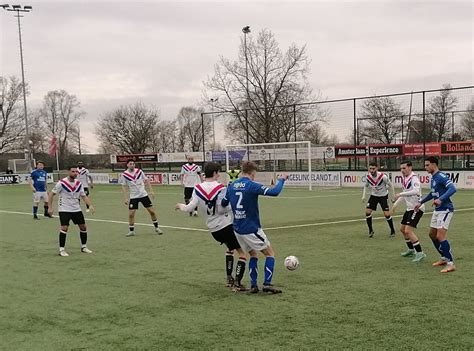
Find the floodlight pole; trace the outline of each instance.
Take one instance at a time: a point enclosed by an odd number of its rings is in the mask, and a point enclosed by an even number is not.
[[[214,110],[215,104],[218,100],[218,98],[212,98],[209,100],[211,103],[212,115],[212,119],[213,137],[213,151],[215,151],[216,140],[215,133],[215,121]]]
[[[23,53],[22,46],[21,23],[20,18],[23,17],[20,12],[28,13],[32,10],[32,6],[23,6],[23,8],[19,5],[13,5],[11,9],[9,4],[1,5],[5,11],[12,11],[17,12],[15,16],[18,20],[18,29],[20,49],[21,68],[22,78],[23,101],[24,107],[25,133],[25,144],[27,152],[28,170],[31,170],[31,158],[32,160],[30,137],[28,119],[27,111],[26,92]]]
[[[247,34],[251,32],[249,26],[245,26],[242,30],[244,34],[244,47],[245,65],[246,87],[247,107],[250,108],[249,87],[248,66],[247,42]],[[246,141],[248,145],[249,142],[249,131],[248,114],[246,109],[246,132],[247,136]]]

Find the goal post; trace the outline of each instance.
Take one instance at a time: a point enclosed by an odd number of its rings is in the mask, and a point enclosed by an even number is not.
[[[286,173],[292,171],[302,171],[307,174],[308,180],[308,189],[312,191],[312,166],[311,141],[295,141],[293,142],[259,143],[225,145],[226,172],[231,169],[231,163],[238,163],[237,158],[233,157],[232,152],[238,153],[242,161],[249,160],[254,161],[268,173],[272,173],[274,181],[277,173]]]

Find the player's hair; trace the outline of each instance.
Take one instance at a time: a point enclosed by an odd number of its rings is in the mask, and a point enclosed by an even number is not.
[[[39,160],[39,161],[36,162],[36,165],[41,164],[39,163],[43,164],[44,167],[45,163],[44,162]]]
[[[77,168],[77,166],[75,165],[69,165],[67,168],[67,170],[71,170],[73,168]]]
[[[412,162],[408,160],[405,160],[401,161],[400,165],[406,164],[407,166],[412,167]]]
[[[378,169],[378,165],[377,162],[373,161],[372,160],[369,164],[369,168],[370,166],[374,167],[377,167]]]
[[[135,160],[131,158],[129,158],[128,160],[127,158],[126,164],[128,165],[129,162],[135,162]]]
[[[209,162],[205,164],[204,169],[204,173],[206,178],[212,178],[214,175],[214,173],[218,173],[219,172],[221,168],[220,164],[213,162]]]
[[[253,172],[258,170],[258,168],[257,164],[251,161],[244,161],[243,163],[242,161],[241,169],[244,174],[249,174]]]
[[[431,163],[433,163],[437,165],[438,165],[438,158],[434,156],[430,156],[426,158],[425,157],[425,161],[427,161]]]

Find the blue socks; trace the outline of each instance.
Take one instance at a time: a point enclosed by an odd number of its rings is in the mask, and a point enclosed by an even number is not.
[[[264,285],[268,285],[271,284],[271,280],[272,280],[275,262],[275,258],[273,257],[266,257],[265,264],[265,276]]]
[[[251,285],[252,287],[257,286],[258,270],[258,258],[256,257],[250,257],[249,264],[249,274],[250,272]]]
[[[33,206],[33,215],[37,215],[38,210],[38,206]]]
[[[448,241],[449,240],[445,240],[441,242],[439,247],[441,252],[442,252],[442,256],[446,258],[448,262],[453,262],[453,257],[450,250],[450,245]]]
[[[438,252],[442,257],[445,257],[443,251],[441,251],[441,249],[440,242],[435,238],[436,239],[431,239],[433,243],[434,246]]]

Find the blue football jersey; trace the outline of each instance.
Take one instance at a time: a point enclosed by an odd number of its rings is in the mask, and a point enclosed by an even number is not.
[[[37,192],[46,192],[47,190],[47,172],[43,170],[35,169],[31,174],[31,178],[33,181],[33,186]]]
[[[277,196],[281,191],[284,184],[284,180],[279,180],[277,184],[274,188],[269,188],[261,184],[255,182],[245,177],[236,180],[228,186],[226,196],[221,203],[225,207],[230,203],[234,217],[233,226],[236,233],[242,235],[256,233],[261,227],[259,215],[258,198],[259,195],[272,196]]]
[[[419,202],[424,203],[432,199],[441,199],[441,204],[435,207],[435,211],[443,211],[445,210],[454,211],[454,207],[452,202],[450,198],[456,191],[456,187],[450,179],[448,175],[440,171],[439,171],[432,175],[431,184],[431,192]]]

